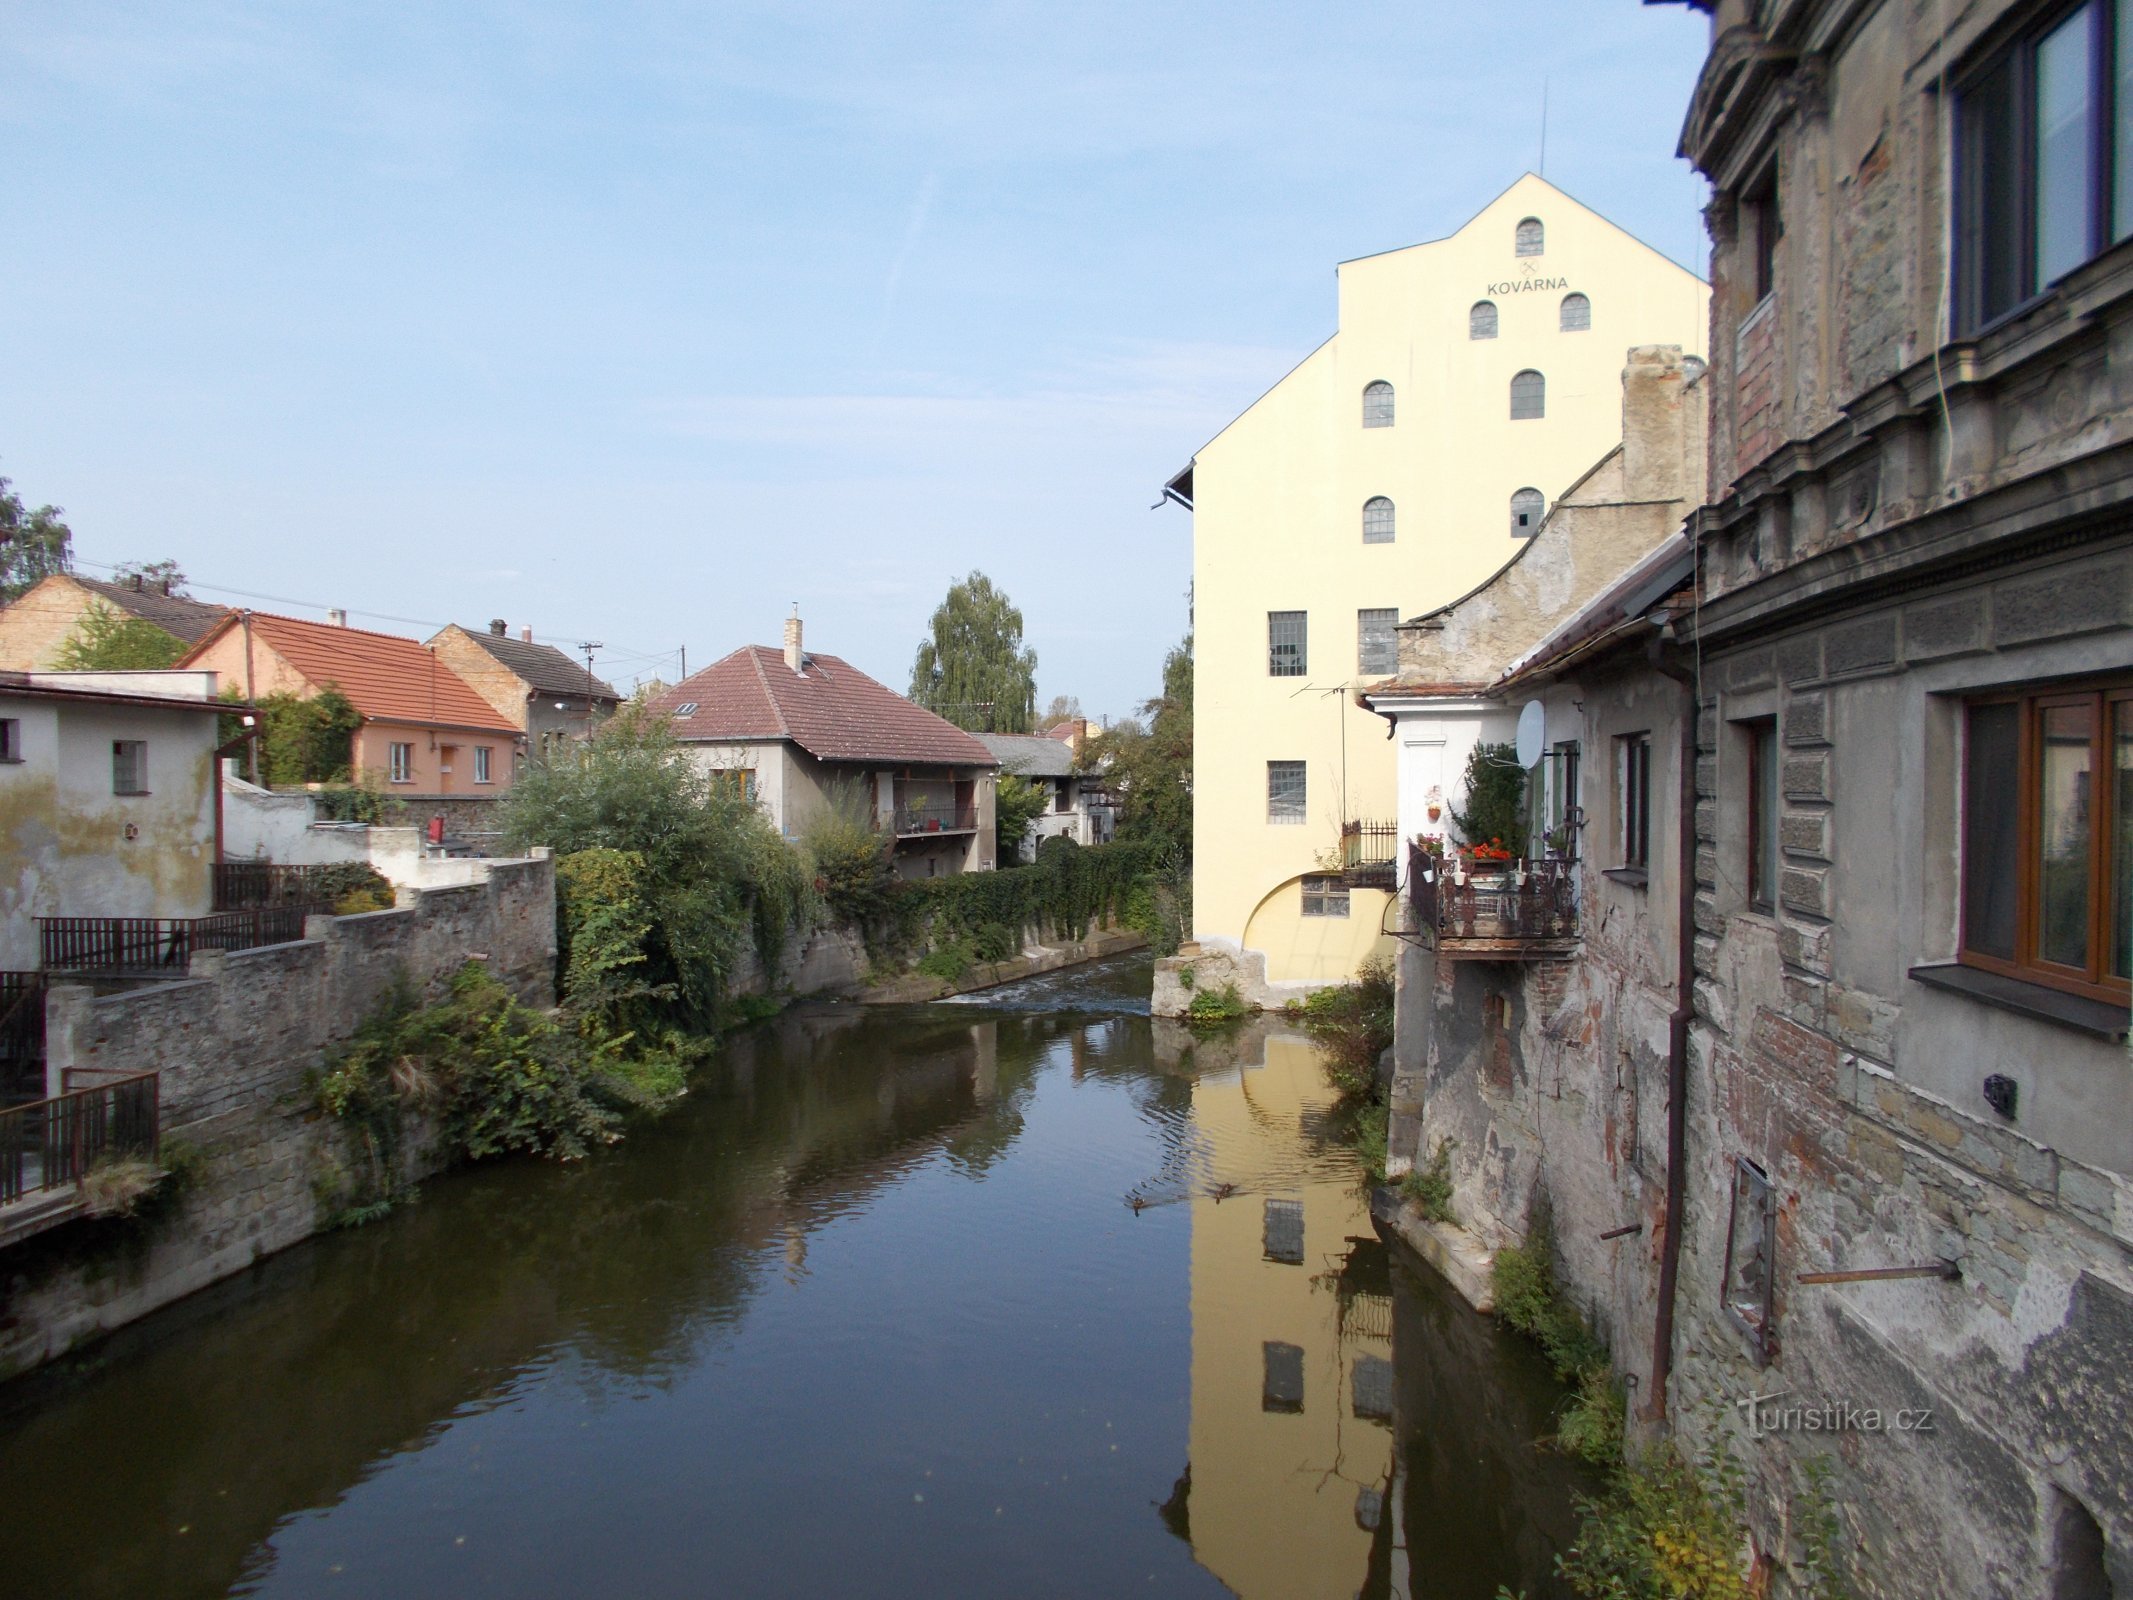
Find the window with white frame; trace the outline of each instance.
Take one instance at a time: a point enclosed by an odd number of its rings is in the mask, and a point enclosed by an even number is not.
[[[115,740],[112,744],[113,768],[113,793],[117,795],[144,795],[149,793],[146,748],[146,742],[139,740]]]
[[[1395,505],[1389,497],[1373,496],[1364,503],[1362,514],[1362,539],[1365,544],[1388,544],[1395,542]]]
[[[473,780],[478,784],[487,784],[493,782],[491,766],[492,750],[490,746],[475,746],[473,752]]]
[[[1362,425],[1366,428],[1388,428],[1394,425],[1394,388],[1389,382],[1378,380],[1368,384],[1363,391]]]
[[[1333,875],[1308,875],[1301,879],[1302,916],[1347,918],[1350,913],[1349,889],[1341,877]]]
[[[1358,612],[1358,672],[1366,674],[1389,674],[1397,671],[1396,638],[1398,608],[1362,608]]]
[[[1469,320],[1469,338],[1475,340],[1494,339],[1498,337],[1499,327],[1498,308],[1494,302],[1487,300],[1477,301],[1470,309]]]
[[[389,780],[394,783],[408,783],[413,781],[414,769],[414,746],[412,742],[390,742],[389,747]]]
[[[1560,305],[1559,331],[1570,332],[1589,331],[1591,327],[1591,301],[1583,293],[1573,292],[1564,297]]]
[[[1299,760],[1267,761],[1267,819],[1269,823],[1300,824],[1306,820],[1306,762]]]
[[[1515,374],[1510,383],[1510,416],[1512,420],[1527,420],[1540,419],[1545,416],[1545,378],[1538,370],[1527,369]]]
[[[1268,671],[1271,676],[1305,676],[1307,671],[1307,613],[1302,611],[1268,612]]]

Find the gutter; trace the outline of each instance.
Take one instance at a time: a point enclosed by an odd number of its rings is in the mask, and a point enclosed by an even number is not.
[[[1677,913],[1676,1002],[1669,1021],[1667,1129],[1664,1229],[1648,1396],[1641,1415],[1649,1422],[1667,1420],[1682,1228],[1685,1221],[1686,1143],[1689,1037],[1694,1010],[1695,793],[1698,699],[1694,673],[1679,662],[1662,632],[1647,641],[1647,661],[1654,670],[1682,685],[1682,731],[1677,790]]]

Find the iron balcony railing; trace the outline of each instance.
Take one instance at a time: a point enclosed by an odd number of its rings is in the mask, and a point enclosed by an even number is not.
[[[316,865],[293,865],[268,862],[240,861],[218,863],[213,866],[213,910],[218,912],[300,905],[322,910],[329,906],[331,898],[325,890],[325,874],[339,872],[338,868]]]
[[[0,1110],[0,1205],[80,1181],[101,1155],[112,1154],[156,1155],[159,1136],[158,1073],[148,1072]]]
[[[1445,954],[1515,959],[1559,953],[1578,937],[1575,861],[1550,859],[1480,863],[1435,856],[1416,845],[1409,853],[1409,892],[1417,928]]]
[[[45,975],[41,972],[0,971],[0,1106],[43,1097],[44,1090],[45,1046]]]
[[[931,833],[962,832],[974,831],[977,825],[975,807],[970,805],[920,806],[898,804],[894,814],[894,828],[898,837],[908,837]]]
[[[1395,822],[1349,821],[1342,825],[1340,859],[1343,879],[1350,887],[1371,887],[1389,889],[1394,886],[1398,856],[1399,828]]]
[[[196,918],[40,917],[40,961],[44,971],[118,977],[182,975],[195,952],[203,950],[237,951],[301,940],[306,918],[318,912],[316,906],[292,905],[223,912]]]

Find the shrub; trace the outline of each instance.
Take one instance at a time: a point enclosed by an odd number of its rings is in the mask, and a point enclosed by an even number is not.
[[[874,828],[872,792],[861,784],[840,782],[827,787],[822,805],[806,817],[799,830],[800,847],[813,876],[814,890],[832,919],[855,928],[870,941],[884,933],[893,919],[895,883],[889,838]]]
[[[1402,1192],[1417,1203],[1424,1217],[1433,1221],[1448,1223],[1456,1221],[1452,1208],[1453,1183],[1450,1173],[1450,1156],[1458,1141],[1448,1137],[1438,1142],[1427,1165],[1413,1169],[1402,1179]]]
[[[971,951],[961,943],[948,943],[929,951],[917,964],[916,970],[921,974],[954,982],[960,981],[967,973],[972,963]]]
[[[1219,990],[1202,989],[1195,992],[1188,1006],[1186,1018],[1189,1023],[1203,1025],[1228,1023],[1244,1017],[1249,1009],[1234,983],[1224,983]]]
[[[978,926],[972,941],[972,951],[977,961],[994,962],[1007,960],[1019,954],[1020,944],[1014,932],[1002,922],[990,921]]]
[[[1328,1077],[1345,1097],[1366,1098],[1375,1096],[1378,1062],[1394,1035],[1394,976],[1391,961],[1381,956],[1369,958],[1359,966],[1355,981],[1314,991],[1293,1013],[1320,1048]]]
[[[1595,1337],[1560,1287],[1553,1267],[1552,1228],[1546,1209],[1540,1211],[1524,1245],[1497,1250],[1491,1272],[1498,1317],[1536,1342],[1547,1356],[1559,1380],[1575,1388],[1556,1439],[1559,1446],[1598,1465],[1618,1464],[1622,1447],[1625,1409],[1622,1394],[1613,1376],[1606,1346]]]

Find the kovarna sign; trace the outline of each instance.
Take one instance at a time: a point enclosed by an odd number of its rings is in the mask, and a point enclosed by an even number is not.
[[[1540,290],[1568,290],[1568,279],[1549,277],[1532,277],[1515,280],[1508,280],[1488,285],[1485,293],[1491,297]]]

